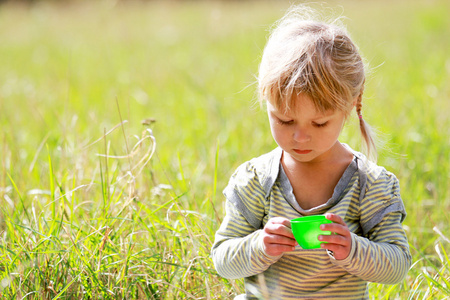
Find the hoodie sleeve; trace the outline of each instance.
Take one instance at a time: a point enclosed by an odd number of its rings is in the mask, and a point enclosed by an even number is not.
[[[397,178],[392,174],[384,170],[375,178],[368,183],[364,198],[360,204],[361,225],[363,229],[363,237],[352,233],[352,251],[347,259],[341,260],[335,260],[332,258],[333,263],[342,267],[350,273],[359,277],[367,281],[388,284],[395,284],[401,282],[405,277],[411,265],[411,256],[407,239],[405,232],[402,227],[402,223],[406,216],[405,208],[401,199],[399,185]]]
[[[265,203],[266,199],[264,189],[261,185],[257,174],[251,164],[247,163],[238,168],[231,178],[229,183],[224,192],[226,199],[226,215],[220,227],[215,236],[215,241],[212,248],[211,255],[217,272],[223,277],[233,279],[247,277],[258,274],[264,271],[271,265],[278,260],[281,256],[273,257],[266,254],[263,249],[262,241],[260,238],[262,230],[262,224],[265,214]]]

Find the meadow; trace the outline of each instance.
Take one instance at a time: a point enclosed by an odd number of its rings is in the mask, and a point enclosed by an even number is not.
[[[244,290],[242,281],[225,280],[216,274],[209,253],[217,229],[224,215],[222,190],[238,164],[275,148],[263,109],[256,103],[255,82],[259,61],[270,27],[291,4],[286,1],[161,1],[151,2],[103,0],[62,3],[55,1],[0,5],[0,299],[231,299]],[[404,223],[414,261],[406,279],[399,285],[369,284],[372,299],[450,299],[450,59],[450,2],[445,0],[353,1],[328,1],[326,6],[347,17],[345,23],[371,68],[366,84],[363,115],[379,134],[379,164],[398,175],[408,215]],[[340,140],[360,150],[357,120],[355,115],[348,122]]]

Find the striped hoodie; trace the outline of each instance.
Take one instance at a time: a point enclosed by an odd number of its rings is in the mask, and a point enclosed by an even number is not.
[[[343,174],[335,188],[332,196],[325,204],[304,211],[296,201],[291,185],[280,163],[283,149],[277,148],[271,152],[242,164],[231,177],[228,186],[224,189],[226,215],[216,235],[211,253],[217,272],[223,277],[230,279],[244,278],[246,294],[238,299],[369,299],[367,282],[391,284],[399,283],[404,279],[411,264],[411,257],[406,236],[401,224],[406,214],[400,195],[398,179],[391,173],[369,161],[360,153],[352,150],[354,158]],[[265,224],[271,217],[284,217],[289,219],[327,213],[333,213],[339,215],[350,229],[352,238],[352,250],[345,260],[337,260],[324,249],[302,249],[298,246],[295,250],[278,256],[267,255],[264,251],[260,235]]]

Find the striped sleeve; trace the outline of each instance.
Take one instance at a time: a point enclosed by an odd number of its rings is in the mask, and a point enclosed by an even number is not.
[[[407,238],[401,224],[406,216],[405,208],[400,196],[400,190],[398,180],[392,173],[388,172],[383,168],[378,168],[378,170],[368,173],[367,180],[368,182],[364,197],[360,203],[360,223],[363,230],[363,237],[352,233],[352,254],[347,258],[341,261],[333,260],[334,263],[344,268],[350,273],[359,277],[367,281],[388,284],[394,284],[402,281],[405,277],[411,265],[411,258]]]
[[[400,212],[401,215],[400,222],[402,222],[406,216],[406,212],[400,196],[400,189],[398,180],[395,175],[387,171],[383,168],[379,167],[381,171],[375,172],[370,172],[368,175],[368,181],[367,188],[365,192],[365,195],[360,204],[361,220],[360,220],[364,236],[375,226],[381,221],[386,214],[393,212]]]
[[[261,229],[257,230],[251,225],[235,206],[233,203],[227,200],[226,203],[226,215],[220,227],[215,236],[215,241],[211,253],[215,268],[220,276],[230,279],[235,279],[252,276],[263,272],[282,256],[273,257],[266,254],[263,249],[262,244],[262,240],[259,238],[262,231]]]
[[[266,194],[262,186],[258,175],[255,168],[251,162],[247,162],[239,167],[231,177],[227,186],[224,190],[224,194],[227,200],[228,201],[233,204],[251,226],[255,229],[260,229],[262,226],[262,222],[265,212],[265,208]]]
[[[405,277],[411,265],[411,257],[406,236],[400,222],[402,215],[400,212],[393,212],[385,215],[381,222],[371,229],[368,234],[368,238],[359,236],[352,234],[352,242],[355,249],[353,255],[343,260],[332,260],[334,264],[342,267],[352,274],[366,281],[388,284],[395,284],[401,282]]]
[[[264,190],[260,182],[259,176],[251,162],[247,162],[239,167],[231,177],[228,186],[224,189],[224,194],[226,198],[226,215],[219,229],[216,233],[215,240],[211,253],[215,267],[219,274],[223,277],[233,279],[247,277],[258,274],[264,271],[271,265],[278,260],[281,256],[275,257],[269,256],[264,252],[262,241],[259,237],[261,233],[262,223],[265,213],[265,203],[266,199]]]

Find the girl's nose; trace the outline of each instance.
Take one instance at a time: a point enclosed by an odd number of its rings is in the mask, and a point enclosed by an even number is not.
[[[309,133],[304,130],[300,128],[296,128],[293,134],[293,139],[297,142],[302,143],[310,141],[311,137],[310,137]]]

